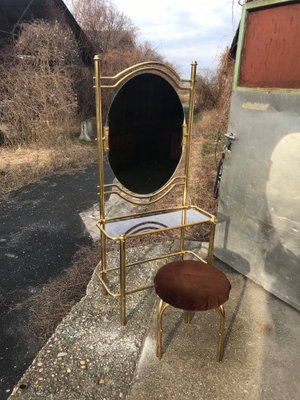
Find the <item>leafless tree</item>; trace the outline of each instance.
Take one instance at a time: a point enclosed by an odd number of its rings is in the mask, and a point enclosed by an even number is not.
[[[89,38],[97,52],[101,53],[105,53],[110,50],[122,49],[127,50],[135,47],[136,41],[136,28],[132,23],[130,19],[121,12],[108,0],[72,0],[74,16]]]

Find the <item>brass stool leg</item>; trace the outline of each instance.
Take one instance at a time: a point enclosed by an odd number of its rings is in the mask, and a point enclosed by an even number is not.
[[[160,299],[158,306],[157,317],[157,322],[156,341],[156,354],[158,358],[161,358],[162,354],[162,319],[164,312],[169,305],[162,300]]]
[[[217,360],[218,362],[222,361],[224,353],[224,342],[225,322],[225,311],[223,305],[221,305],[215,310],[219,313],[220,317],[219,332],[218,337],[218,341]]]
[[[191,322],[191,312],[186,310],[184,313],[184,317],[185,323],[190,324]]]

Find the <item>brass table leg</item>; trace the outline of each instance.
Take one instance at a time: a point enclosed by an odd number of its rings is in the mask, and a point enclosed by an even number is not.
[[[121,325],[126,325],[126,265],[125,244],[125,237],[122,235],[120,239],[120,244],[119,242],[120,248],[120,305],[121,321]]]
[[[212,224],[209,239],[208,259],[207,262],[211,264],[213,260],[214,243],[215,233],[216,223],[216,219],[214,216],[213,219],[211,223]]]

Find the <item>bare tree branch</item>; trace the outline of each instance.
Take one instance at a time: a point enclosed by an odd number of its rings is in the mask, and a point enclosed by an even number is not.
[[[132,23],[130,19],[117,9],[112,3],[107,0],[73,0],[73,5],[74,15],[78,22],[86,33],[96,50],[100,53],[105,53],[110,50],[121,49],[121,48],[127,50],[135,47],[136,43],[136,39],[137,29]]]

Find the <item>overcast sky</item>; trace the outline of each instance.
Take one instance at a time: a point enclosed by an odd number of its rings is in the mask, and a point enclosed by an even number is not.
[[[175,65],[184,76],[188,76],[190,69],[190,63],[194,60],[198,61],[199,69],[213,69],[217,67],[220,54],[225,47],[230,45],[240,18],[241,8],[238,4],[238,0],[123,0],[111,0],[116,7],[131,19],[134,24],[139,28],[140,39],[149,41],[155,49],[169,61]]]
[[[220,54],[225,47],[230,45],[240,18],[241,8],[236,0],[232,6],[233,0],[150,0],[146,1],[140,0],[112,0],[119,10],[124,12],[140,30],[140,39],[150,41],[152,46],[169,61],[176,65],[184,75],[189,74],[190,64],[193,60],[198,61],[199,68],[216,68]]]

